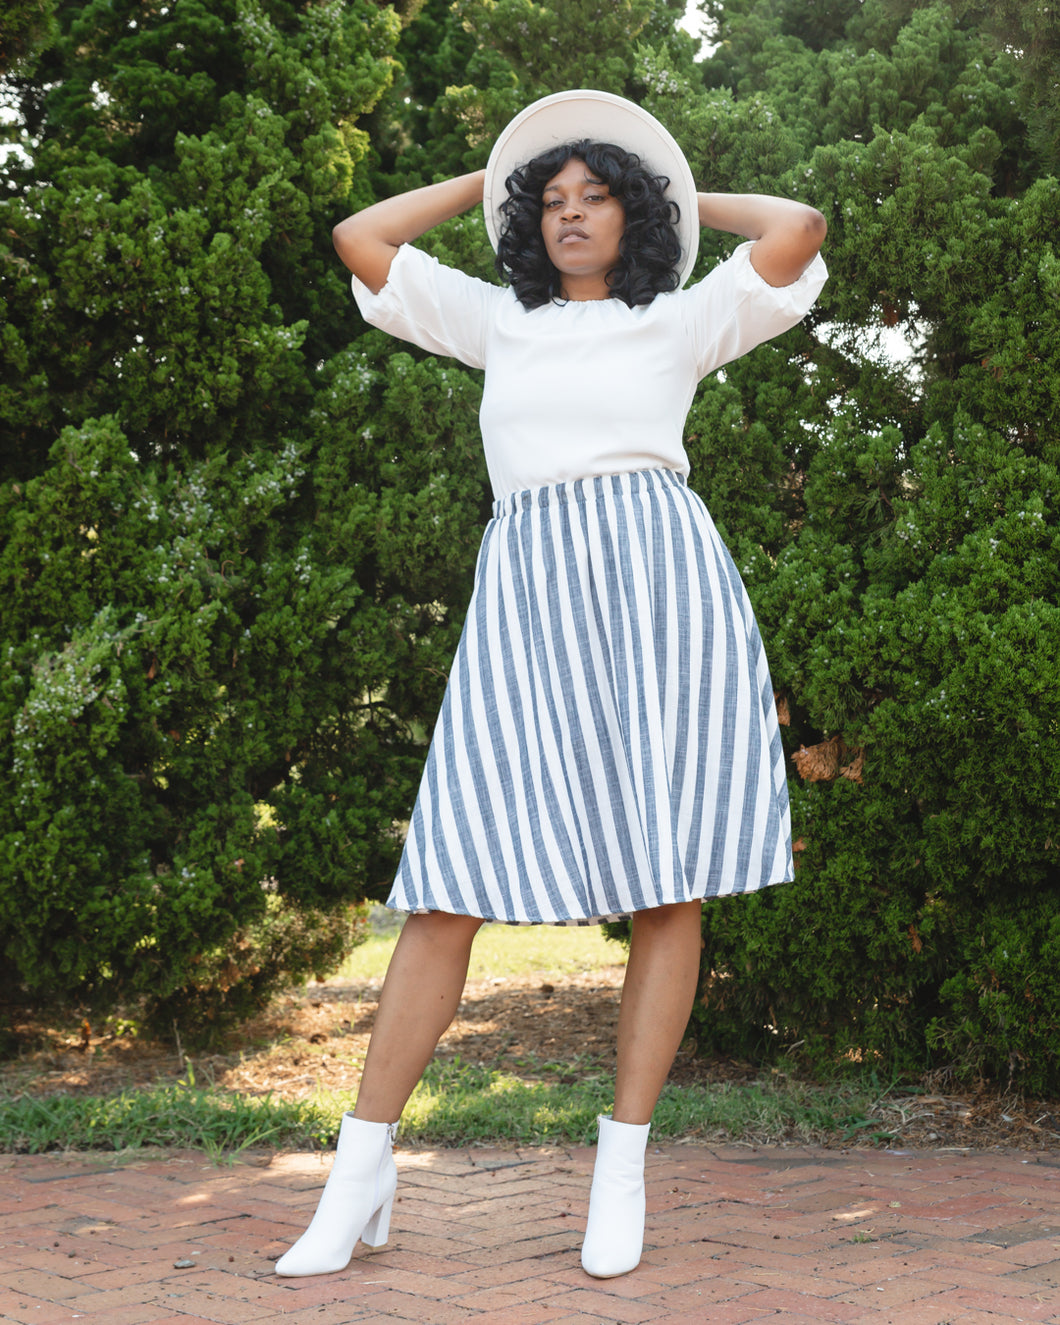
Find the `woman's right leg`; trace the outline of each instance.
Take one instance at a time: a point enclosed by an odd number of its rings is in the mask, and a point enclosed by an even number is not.
[[[395,1123],[425,1069],[440,1038],[456,1014],[466,979],[472,942],[483,921],[478,918],[434,912],[407,917],[386,974],[364,1066],[354,1116],[365,1121]]]
[[[472,942],[482,920],[442,913],[408,916],[386,974],[354,1112],[343,1117],[335,1159],[312,1222],[303,1237],[276,1263],[276,1273],[287,1276],[313,1275],[341,1270],[347,1264],[358,1239],[373,1247],[386,1243],[397,1174],[391,1153],[392,1130],[459,1004],[466,977]]]

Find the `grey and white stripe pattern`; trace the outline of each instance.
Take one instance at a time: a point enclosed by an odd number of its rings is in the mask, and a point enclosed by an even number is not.
[[[434,736],[389,906],[406,911],[439,910],[517,923],[586,923],[668,903],[750,891],[794,877],[784,759],[767,663],[746,591],[704,505],[675,471],[660,469],[584,479],[517,493],[496,502],[480,551],[472,600]]]

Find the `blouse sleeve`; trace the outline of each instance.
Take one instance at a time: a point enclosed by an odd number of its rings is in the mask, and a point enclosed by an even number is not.
[[[797,324],[811,308],[827,278],[827,269],[819,253],[796,281],[784,287],[773,287],[756,272],[750,260],[753,240],[740,244],[728,259],[718,265],[701,281],[682,293],[685,297],[684,309],[700,378]]]
[[[400,247],[392,260],[386,284],[376,295],[355,276],[351,279],[353,292],[363,317],[368,323],[431,352],[449,355],[472,367],[484,368],[489,325],[506,290],[443,265],[423,252],[407,244]]]

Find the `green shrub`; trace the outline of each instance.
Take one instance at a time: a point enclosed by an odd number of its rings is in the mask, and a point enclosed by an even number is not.
[[[393,78],[397,16],[364,3],[310,7],[240,3],[143,11],[130,3],[62,6],[59,38],[24,91],[25,156],[8,158],[0,242],[0,285],[7,310],[0,401],[0,745],[0,999],[110,1006],[193,1035],[260,1005],[278,985],[335,967],[362,933],[360,903],[387,888],[458,626],[445,609],[466,593],[483,506],[483,471],[474,446],[474,385],[467,375],[348,345],[362,328],[327,233],[366,192],[367,135],[355,127]],[[404,467],[409,427],[416,427],[415,463]]]
[[[1005,2],[956,17],[950,3],[712,4],[719,45],[697,66],[667,4],[537,6],[530,31],[521,4],[341,5],[180,4],[148,15],[128,0],[58,6],[58,36],[19,77],[25,155],[8,157],[0,227],[3,374],[0,378],[0,927],[7,997],[128,1000],[157,1021],[204,1027],[263,998],[278,981],[329,965],[357,935],[355,904],[387,889],[458,632],[488,498],[474,417],[480,386],[464,368],[401,348],[360,323],[326,236],[335,220],[383,191],[482,164],[493,132],[528,98],[579,81],[634,95],[675,130],[703,187],[803,197],[827,213],[830,284],[805,323],[705,383],[688,418],[693,477],[733,551],[758,613],[786,723],[799,868],[794,884],[704,908],[705,963],[694,1028],[704,1050],[986,1075],[1035,1091],[1060,1088],[1056,903],[1060,886],[1060,520],[1060,294],[1056,44],[1046,21]],[[492,270],[481,220],[468,215],[440,228],[427,247],[481,275]],[[730,237],[704,233],[700,273],[733,246]],[[889,334],[904,332],[910,353],[897,363],[881,351]]]
[[[703,1050],[769,1057],[783,1052],[821,1069],[846,1061],[880,1063],[889,1071],[981,1075],[1034,1092],[1060,1089],[1060,979],[1056,948],[1060,889],[1060,451],[1055,402],[1060,395],[1060,290],[1052,238],[1060,228],[1060,184],[1041,170],[1016,109],[1015,80],[1026,74],[972,25],[956,25],[946,5],[923,5],[903,23],[881,5],[864,4],[838,39],[812,50],[799,13],[721,6],[721,48],[705,70],[801,136],[802,161],[779,190],[814,201],[830,219],[825,253],[832,274],[819,308],[798,331],[733,366],[702,393],[694,414],[695,477],[731,543],[757,610],[783,711],[797,846],[796,881],[762,895],[711,902],[704,910],[705,973],[692,1026]],[[879,359],[872,340],[890,325],[904,329],[914,348],[904,372]],[[728,126],[715,116],[712,153],[726,153]],[[702,127],[694,99],[676,112]]]

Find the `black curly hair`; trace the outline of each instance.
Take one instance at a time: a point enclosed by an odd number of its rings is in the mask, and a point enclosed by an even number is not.
[[[621,203],[626,217],[618,264],[607,276],[611,297],[623,300],[629,307],[650,303],[656,295],[679,288],[680,241],[675,227],[680,217],[678,205],[664,195],[669,179],[652,174],[636,155],[616,145],[584,139],[554,147],[514,171],[506,181],[509,197],[499,207],[505,222],[498,243],[496,263],[499,273],[509,279],[522,306],[530,310],[561,298],[561,275],[550,261],[541,232],[542,196],[545,185],[573,159],[583,161],[592,176],[602,181]]]

